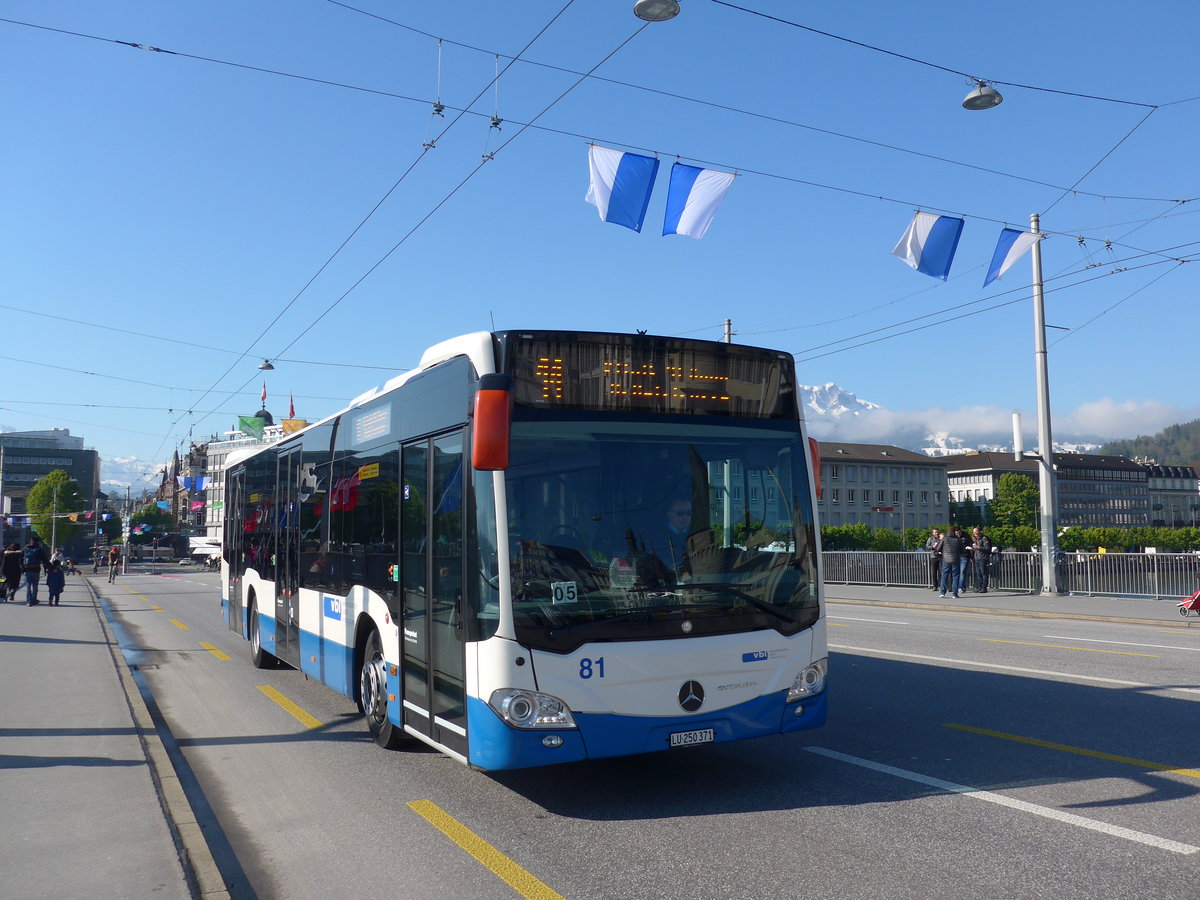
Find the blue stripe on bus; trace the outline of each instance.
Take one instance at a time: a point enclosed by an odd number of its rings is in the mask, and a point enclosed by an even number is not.
[[[480,699],[469,697],[467,702],[469,755],[471,764],[487,770],[510,769],[667,750],[671,733],[713,728],[716,743],[818,727],[826,723],[827,701],[825,692],[802,704],[803,714],[796,716],[797,703],[784,704],[785,693],[781,692],[708,714],[671,717],[654,717],[575,713],[578,730],[544,730],[524,731],[507,726],[493,710]],[[563,737],[563,746],[548,749],[541,742],[550,733]]]
[[[352,700],[355,681],[353,674],[354,649],[327,639],[308,631],[300,630],[299,635],[300,670]]]

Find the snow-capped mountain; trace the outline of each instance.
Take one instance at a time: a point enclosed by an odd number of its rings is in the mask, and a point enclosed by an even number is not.
[[[838,419],[846,415],[859,416],[869,411],[883,409],[879,404],[858,399],[856,395],[831,382],[819,387],[801,385],[799,388],[806,412],[806,419],[813,414]]]
[[[161,472],[164,462],[154,463],[135,456],[123,457],[101,458],[101,490],[106,493],[117,492],[123,497],[128,487],[134,496],[139,496],[147,490],[154,490],[161,481]]]
[[[818,440],[858,443],[888,444],[938,457],[979,451],[992,452],[1012,452],[1011,412],[987,407],[969,407],[950,412],[937,408],[895,412],[879,404],[861,399],[833,382],[820,386],[800,386],[801,403],[810,434]],[[1089,441],[1087,435],[1064,434],[1065,440],[1055,440],[1055,448],[1061,452],[1092,452],[1100,446],[1100,441]],[[1027,422],[1026,449],[1037,445],[1031,426]]]

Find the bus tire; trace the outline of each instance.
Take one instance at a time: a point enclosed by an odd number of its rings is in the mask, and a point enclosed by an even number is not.
[[[276,657],[263,648],[256,604],[251,604],[249,611],[249,637],[251,645],[253,665],[259,669],[268,669],[275,668],[278,661]]]
[[[363,646],[362,661],[359,677],[358,704],[365,717],[368,728],[377,744],[386,749],[396,749],[406,743],[402,730],[387,718],[387,698],[386,665],[383,658],[381,640],[377,631],[372,628]]]

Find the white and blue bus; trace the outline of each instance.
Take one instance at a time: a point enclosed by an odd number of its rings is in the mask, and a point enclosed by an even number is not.
[[[268,446],[231,455],[227,464],[221,605],[229,627],[249,640],[255,666],[291,665],[357,702],[376,741],[387,748],[417,739],[481,770],[499,770],[642,753],[814,728],[826,722],[827,641],[815,505],[818,459],[800,416],[793,361],[786,352],[659,336],[551,331],[505,331],[465,335],[430,347],[417,368],[356,399],[346,410]]]

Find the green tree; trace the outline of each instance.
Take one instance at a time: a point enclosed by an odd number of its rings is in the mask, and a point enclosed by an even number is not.
[[[85,502],[78,485],[64,470],[53,470],[35,483],[26,501],[26,507],[31,516],[34,528],[44,540],[49,541],[53,537],[57,544],[62,545],[80,530],[80,525],[70,522],[67,515],[85,510]],[[53,519],[57,513],[58,518],[56,527]]]
[[[997,526],[1017,527],[1022,526],[1037,528],[1039,523],[1040,505],[1040,496],[1037,484],[1027,476],[1016,473],[1004,473],[1000,478],[997,484],[995,497],[991,503],[992,518]]]
[[[175,523],[170,513],[152,505],[143,508],[131,516],[131,525],[149,524],[153,530],[140,535],[131,535],[130,544],[147,544],[166,533],[171,531]]]

